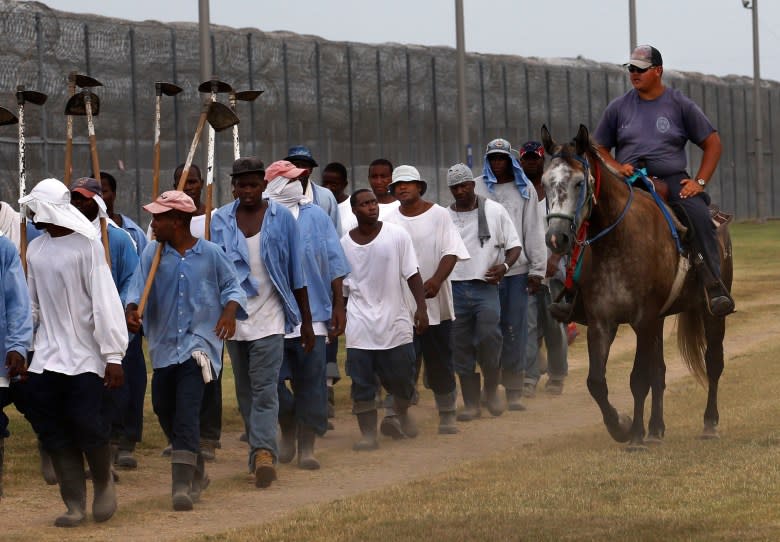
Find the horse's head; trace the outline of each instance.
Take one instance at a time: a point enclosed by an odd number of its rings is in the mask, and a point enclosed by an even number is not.
[[[587,128],[581,124],[579,130],[571,144],[557,144],[552,138],[546,126],[542,127],[542,139],[545,149],[551,160],[543,175],[542,180],[546,195],[548,211],[547,220],[546,244],[556,254],[569,253],[575,244],[577,230],[590,213],[592,202],[592,193],[593,179],[590,173],[590,167],[586,154],[591,145]]]

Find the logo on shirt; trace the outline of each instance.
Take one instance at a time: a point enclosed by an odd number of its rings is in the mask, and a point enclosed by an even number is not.
[[[662,116],[657,118],[656,123],[656,128],[660,133],[665,133],[669,130],[671,125],[669,120],[665,117]]]

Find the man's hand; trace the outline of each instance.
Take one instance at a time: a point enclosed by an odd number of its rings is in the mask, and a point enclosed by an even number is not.
[[[427,299],[436,297],[439,291],[441,286],[441,282],[434,277],[432,277],[423,283],[423,287],[425,294],[425,298]]]
[[[634,166],[629,163],[621,164],[617,163],[616,169],[621,175],[627,178],[632,176],[634,174],[635,170]]]
[[[315,335],[313,329],[312,322],[308,321],[301,324],[301,345],[305,353],[309,353],[313,350],[315,343]]]
[[[338,305],[334,304],[332,312],[332,316],[328,332],[329,337],[335,338],[343,334],[345,330],[346,320],[346,310],[343,304]]]
[[[124,373],[121,364],[108,363],[106,366],[104,378],[104,386],[109,389],[116,389],[122,386],[124,382]]]
[[[501,280],[504,276],[507,271],[506,267],[503,263],[496,265],[490,267],[485,274],[485,278],[488,283],[497,285]]]
[[[704,187],[698,184],[695,180],[686,178],[686,179],[681,180],[682,187],[680,191],[680,197],[684,199],[696,196],[704,191]]]
[[[419,335],[423,334],[429,326],[429,322],[427,312],[427,305],[419,306],[418,307],[414,315],[414,325],[416,333]]]
[[[19,353],[15,351],[9,351],[6,355],[5,366],[8,371],[8,376],[11,378],[18,377],[22,380],[26,380],[27,376],[27,367],[25,358]]]
[[[129,304],[126,309],[125,314],[127,327],[130,332],[135,334],[139,333],[142,326],[142,319],[137,310],[137,305],[133,304]]]
[[[235,301],[230,301],[224,308],[214,330],[217,337],[223,340],[229,339],[234,335],[236,327],[236,313],[239,306]]]
[[[527,291],[529,295],[534,295],[540,290],[542,282],[542,277],[532,275],[528,277],[527,287]]]

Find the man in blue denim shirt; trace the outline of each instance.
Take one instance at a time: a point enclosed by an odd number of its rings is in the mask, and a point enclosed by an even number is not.
[[[314,470],[320,466],[313,454],[315,435],[323,435],[327,429],[327,397],[325,340],[328,335],[339,336],[344,332],[346,315],[342,289],[342,279],[350,271],[340,243],[337,232],[323,210],[308,200],[298,179],[305,171],[286,161],[278,161],[270,165],[264,176],[269,181],[266,192],[269,198],[287,207],[296,219],[303,242],[304,252],[303,264],[315,336],[314,349],[306,353],[297,338],[298,330],[286,334],[284,358],[279,378],[279,421],[282,434],[279,462],[291,462],[296,453],[296,435],[298,450],[298,464],[300,468]],[[292,392],[286,385],[285,380],[291,380]]]
[[[139,301],[159,243],[164,243],[157,273],[151,288],[143,317],[154,372],[152,380],[152,404],[161,426],[172,445],[172,496],[174,510],[190,510],[207,484],[204,461],[199,444],[200,409],[205,385],[222,371],[222,341],[230,338],[235,331],[236,319],[246,319],[246,296],[237,279],[235,268],[218,246],[208,241],[191,236],[190,221],[196,208],[190,197],[182,192],[168,191],[143,208],[153,214],[152,227],[156,240],[150,243],[144,251],[129,294],[126,312],[128,330],[137,333],[142,322],[137,310]]]
[[[330,218],[335,228],[336,232],[340,233],[342,231],[340,214],[338,207],[338,203],[330,190],[313,182],[310,177],[314,169],[319,166],[308,147],[300,145],[289,148],[288,155],[284,160],[289,162],[303,171],[297,180],[302,185],[303,193],[311,202],[323,209]]]
[[[0,286],[2,290],[0,297],[0,498],[3,494],[2,480],[4,456],[4,439],[10,435],[8,431],[8,417],[2,412],[3,408],[12,402],[11,379],[26,373],[26,355],[32,343],[32,320],[30,299],[24,274],[15,246],[8,238],[0,234]]]
[[[237,397],[250,447],[249,468],[254,475],[256,487],[267,488],[276,478],[275,464],[279,455],[276,438],[279,406],[277,388],[284,347],[284,335],[301,323],[301,341],[304,352],[310,352],[315,345],[303,266],[303,247],[294,217],[284,206],[262,197],[266,186],[264,165],[258,158],[247,157],[234,161],[231,177],[236,200],[215,212],[211,225],[211,239],[224,249],[228,257],[235,265],[239,281],[247,296],[248,320],[238,323],[234,338],[226,343],[233,367]]]

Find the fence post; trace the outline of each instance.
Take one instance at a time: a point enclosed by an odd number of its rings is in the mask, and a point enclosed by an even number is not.
[[[136,212],[135,217],[137,221],[140,221],[141,206],[142,202],[141,191],[141,184],[138,131],[138,118],[137,103],[136,80],[135,39],[134,27],[129,28],[130,56],[131,99],[132,130],[133,136],[134,165],[135,173],[136,201]]]

